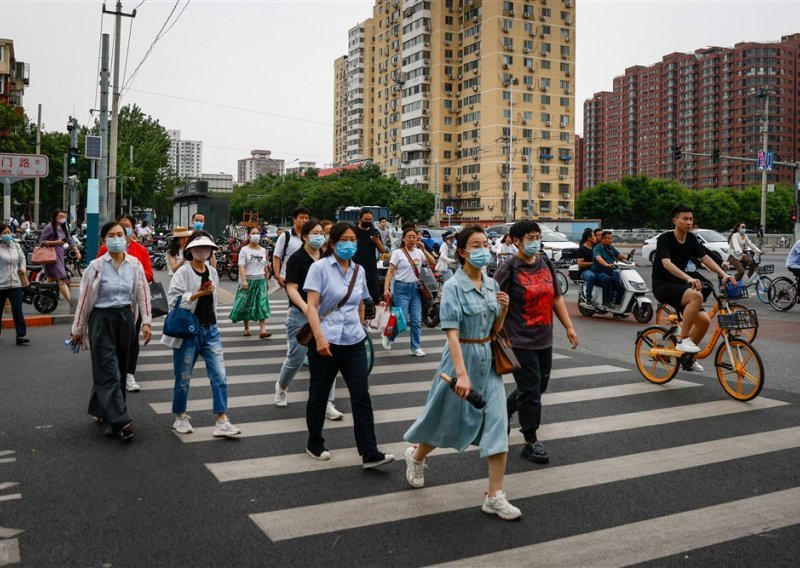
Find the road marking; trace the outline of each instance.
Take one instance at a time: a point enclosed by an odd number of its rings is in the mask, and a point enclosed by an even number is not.
[[[18,563],[21,562],[20,552],[18,539],[11,539],[9,540],[0,540],[0,567]]]
[[[800,426],[781,430],[724,439],[545,469],[538,469],[506,476],[503,483],[511,501],[693,468],[800,447]],[[485,479],[428,487],[419,491],[409,490],[348,500],[249,515],[258,527],[274,542],[437,514],[478,507],[486,485]],[[614,565],[629,564],[616,559],[604,563],[593,557],[589,562],[569,561],[562,565]],[[644,548],[649,540],[640,536],[633,548]],[[618,542],[610,538],[606,543],[619,551]],[[794,499],[792,515],[799,515],[800,508]],[[742,521],[754,525],[754,519],[745,513]],[[575,547],[563,548],[563,553],[576,553]],[[534,556],[527,556],[528,560],[514,565],[527,565]],[[741,402],[730,401],[734,405],[743,406]],[[705,533],[695,527],[697,533]],[[482,566],[498,564],[491,562]]]
[[[402,394],[416,392],[426,392],[430,389],[432,377],[419,381],[382,385],[371,385],[369,390],[371,396]],[[627,372],[626,369],[609,365],[598,365],[554,370],[551,374],[551,379],[578,376],[586,376],[618,372]],[[584,391],[571,391],[563,393],[545,394],[545,399],[550,404],[562,404],[569,401],[574,396],[574,401],[594,400],[607,397],[602,393],[615,392],[614,390],[604,391],[600,389],[587,389]],[[258,406],[268,406],[274,404],[274,394],[233,397],[228,398],[228,408],[233,409]],[[204,411],[213,409],[213,399],[200,399],[188,402],[188,411]],[[150,403],[150,407],[158,414],[167,414],[172,412],[172,402]],[[299,403],[309,400],[307,389],[291,394],[291,403]],[[642,383],[637,383],[633,385],[623,385],[619,387],[602,387],[606,389],[627,389],[631,387],[646,387],[646,392],[654,392],[650,386]],[[340,388],[335,391],[337,399],[349,397],[349,392],[347,388]],[[507,374],[504,378],[504,384],[514,384],[513,376]],[[627,396],[625,394],[611,396]],[[565,402],[558,402],[561,398]],[[577,392],[583,393],[576,396]]]
[[[4,457],[6,456],[10,456],[16,453],[15,451],[11,450],[0,450],[0,464],[7,463],[11,463],[16,462],[16,457]]]
[[[785,490],[606,529],[484,555],[454,561],[437,565],[439,567],[452,567],[519,566],[528,565],[535,557],[537,566],[625,566],[648,562],[661,558],[776,530],[800,524],[800,488]]]
[[[0,526],[0,539],[6,539],[14,537],[24,532],[22,529],[16,529],[8,528]]]
[[[217,324],[238,325],[238,329],[243,329],[243,322],[234,322],[229,318],[227,317],[230,311],[226,311],[223,315],[217,312]],[[154,330],[162,328],[164,324],[162,320],[154,320],[151,325]],[[272,310],[270,317],[282,315],[286,315],[288,310]],[[251,319],[251,325],[257,325],[257,321]],[[270,321],[268,317],[266,321]],[[224,317],[219,317],[221,315]]]
[[[335,449],[336,458],[326,462],[315,462],[309,459],[305,453],[210,463],[205,465],[220,482],[227,482],[305,472],[354,466],[360,464],[356,449]],[[544,394],[543,396],[548,405],[585,400],[597,400],[598,394],[593,391],[601,391],[608,398],[615,396],[626,396],[659,392],[646,384],[636,384],[588,389],[566,393]],[[382,446],[383,451],[401,456],[408,444],[404,442]],[[668,390],[702,386],[698,384],[681,381],[673,381],[667,386]],[[565,432],[559,432],[557,423],[549,430],[550,440],[571,437]],[[515,431],[510,434],[510,443],[518,444],[524,442],[520,432]],[[569,394],[571,399],[554,402],[552,397],[561,394]],[[442,455],[446,453],[455,453],[455,450],[441,449],[434,455]],[[466,451],[471,451],[477,448],[471,448]]]

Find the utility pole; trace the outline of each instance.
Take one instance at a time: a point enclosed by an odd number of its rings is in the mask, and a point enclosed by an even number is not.
[[[766,157],[768,150],[768,141],[769,135],[768,131],[769,125],[769,90],[766,88],[759,90],[758,97],[764,99],[764,113],[762,119],[762,151]],[[766,210],[768,173],[766,166],[762,171],[762,179],[760,217],[760,226],[762,234],[766,233]]]
[[[438,157],[434,162],[434,197],[435,201],[434,208],[435,206],[434,219],[434,226],[439,229],[440,226],[440,210],[441,206],[440,203],[440,193],[438,171]]]
[[[68,163],[67,165],[68,158],[68,154],[64,152],[63,159],[63,174],[62,178],[63,182],[62,193],[62,200],[61,209],[66,210],[68,206]]]
[[[108,159],[109,155],[108,116],[109,74],[109,34],[103,34],[101,47],[100,98],[99,132],[101,139],[101,157],[97,174],[98,180],[99,208],[99,220],[104,223],[108,220],[106,208],[107,202],[108,180]]]
[[[38,227],[40,220],[40,178],[36,176],[34,183],[34,222]],[[36,147],[36,153],[37,155],[41,154],[41,123],[42,105],[38,103],[37,124]]]
[[[513,79],[509,83],[510,88],[509,92],[510,108],[509,131],[509,146],[508,169],[508,182],[506,198],[506,222],[513,222],[514,220],[512,184],[513,176],[513,123],[514,119],[513,100],[513,86],[517,80]]]
[[[531,154],[527,154],[528,169],[527,173],[528,187],[527,193],[528,197],[528,201],[527,212],[529,219],[533,220],[533,216],[532,212],[533,210],[532,203],[533,203],[532,196],[532,186],[533,174],[532,169]]]
[[[115,11],[108,11],[103,4],[103,14],[115,14],[115,33],[113,67],[113,88],[111,125],[109,145],[108,186],[107,210],[106,214],[109,219],[116,216],[116,186],[117,164],[118,119],[120,93],[119,76],[121,40],[121,20],[123,16],[132,18],[136,17],[136,9],[130,14],[122,13],[122,2],[117,0]]]

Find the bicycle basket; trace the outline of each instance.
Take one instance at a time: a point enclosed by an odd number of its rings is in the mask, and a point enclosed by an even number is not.
[[[753,310],[741,310],[728,314],[720,314],[717,316],[718,320],[718,324],[721,329],[730,330],[737,330],[758,328],[758,320],[756,312]]]
[[[735,285],[729,283],[725,285],[723,291],[725,296],[729,299],[734,299],[747,298],[749,295],[746,286],[740,283],[738,283]]]
[[[757,269],[757,273],[761,275],[772,274],[774,273],[774,266],[775,265],[771,264],[770,265],[766,265],[758,266]]]

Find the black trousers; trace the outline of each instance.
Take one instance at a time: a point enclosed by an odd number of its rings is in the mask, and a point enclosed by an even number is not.
[[[127,373],[135,374],[140,350],[140,345],[139,340],[142,323],[141,315],[139,315],[135,323],[134,332],[130,348],[130,353],[129,357]]]
[[[127,409],[125,383],[134,332],[133,316],[129,307],[122,308],[95,308],[90,316],[88,334],[90,343],[93,379],[93,385],[88,410],[89,414],[103,419],[112,432],[116,432],[132,421]]]
[[[366,282],[371,296],[376,305],[381,302],[383,291],[380,289],[377,268],[374,260],[370,266],[363,266]]]
[[[20,286],[15,288],[0,289],[0,315],[2,312],[7,300],[11,303],[12,315],[15,327],[16,335],[19,338],[25,336],[27,330],[23,312],[23,290]]]
[[[546,390],[548,385],[552,367],[552,348],[536,350],[514,348],[514,352],[520,363],[520,369],[513,374],[517,387],[507,398],[507,408],[509,419],[514,412],[518,412],[519,423],[526,442],[532,442],[537,440],[536,433],[541,423],[542,408],[541,403],[541,396]]]
[[[367,360],[364,341],[351,345],[330,345],[332,357],[321,356],[316,349],[316,343],[312,341],[308,350],[310,374],[309,394],[306,411],[308,438],[307,448],[314,452],[320,452],[325,449],[325,440],[322,434],[328,397],[337,374],[341,372],[349,391],[354,422],[354,433],[359,456],[371,457],[379,453],[375,437],[373,412],[368,387]]]

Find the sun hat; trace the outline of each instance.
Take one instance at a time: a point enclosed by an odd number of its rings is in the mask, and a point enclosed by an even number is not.
[[[173,238],[189,237],[193,233],[185,227],[179,226],[175,227],[171,236]]]
[[[203,235],[195,239],[190,242],[185,246],[184,250],[188,250],[195,247],[210,247],[213,249],[218,249],[219,247],[208,237]]]

